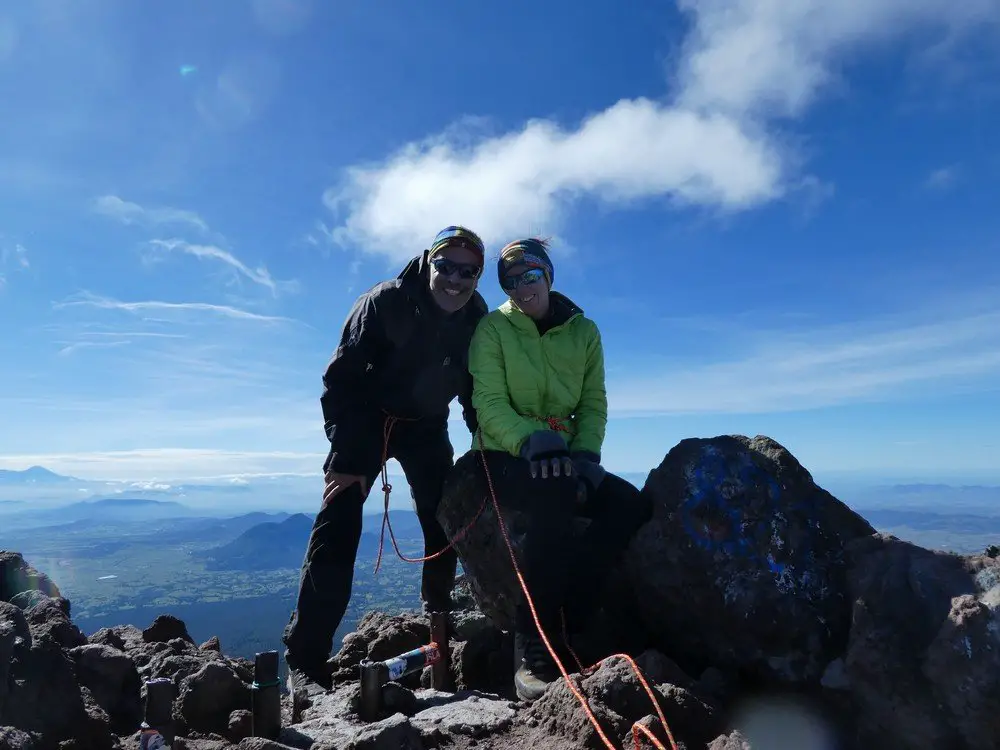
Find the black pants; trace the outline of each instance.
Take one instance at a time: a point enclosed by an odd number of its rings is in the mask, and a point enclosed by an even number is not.
[[[527,528],[524,541],[522,572],[544,632],[553,635],[561,632],[560,609],[564,611],[569,632],[582,632],[593,613],[603,584],[610,570],[621,557],[634,534],[651,516],[651,505],[634,485],[608,472],[595,493],[590,493],[581,501],[579,493],[580,481],[576,476],[532,480],[527,461],[504,452],[486,451],[486,459],[501,508],[510,508],[527,514]],[[527,602],[522,602],[517,611],[515,629],[529,636],[537,632]],[[573,537],[573,521],[576,516],[592,519],[582,536]]]
[[[283,640],[287,648],[286,661],[294,668],[317,668],[327,660],[332,649],[334,636],[346,611],[351,595],[355,563],[362,530],[362,512],[365,499],[356,483],[331,500],[318,514],[314,522],[301,570],[296,606],[284,631]],[[448,435],[446,421],[397,422],[393,427],[389,447],[389,457],[399,461],[408,482],[424,536],[425,557],[448,546],[449,540],[435,516],[446,477],[453,465],[454,452]],[[449,608],[457,565],[457,554],[451,549],[423,565],[421,597],[431,611]],[[382,425],[376,425],[365,433],[378,436],[378,440],[367,440],[365,463],[369,489],[378,478],[382,459]]]

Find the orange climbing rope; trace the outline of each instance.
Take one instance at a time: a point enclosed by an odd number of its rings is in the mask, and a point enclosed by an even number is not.
[[[548,638],[542,627],[531,595],[519,566],[502,516],[483,447],[481,430],[477,430],[479,445],[478,451],[487,479],[489,494],[471,521],[450,541],[449,545],[435,554],[420,558],[406,558],[399,550],[388,517],[389,497],[392,489],[388,479],[386,465],[388,458],[389,441],[393,427],[400,418],[388,415],[385,426],[382,468],[383,489],[385,498],[382,529],[376,571],[381,560],[385,527],[389,528],[391,540],[398,556],[406,562],[423,562],[433,559],[449,549],[469,531],[485,509],[487,500],[492,499],[494,511],[516,575],[532,615],[535,626],[550,655],[557,666],[568,688],[581,705],[594,729],[609,750],[617,750],[604,731],[585,697],[570,676]],[[611,654],[585,669],[566,639],[564,622],[564,639],[583,676],[590,674],[609,659],[621,658],[628,662],[652,703],[670,744],[671,750],[679,750],[661,707],[637,663],[626,653]],[[635,722],[632,727],[633,749],[641,749],[641,735],[645,735],[657,750],[668,750],[647,726]],[[565,425],[555,417],[545,419],[554,430],[566,431]]]
[[[570,677],[558,655],[552,646],[540,623],[534,603],[519,566],[502,516],[488,465],[482,445],[481,432],[478,432],[479,452],[497,517],[497,521],[509,553],[515,572],[524,594],[537,630],[569,689],[580,703],[598,735],[609,750],[615,750],[589,705],[586,698]],[[678,750],[668,723],[662,710],[641,670],[633,659],[628,654],[620,653],[606,657],[582,672],[591,672],[600,664],[612,658],[619,657],[624,659],[629,663],[653,704],[662,725],[667,735],[672,750]],[[646,735],[658,750],[668,750],[647,727],[636,722],[632,728],[634,748],[638,750],[640,746],[640,732]],[[574,657],[579,664],[579,660],[574,653]]]

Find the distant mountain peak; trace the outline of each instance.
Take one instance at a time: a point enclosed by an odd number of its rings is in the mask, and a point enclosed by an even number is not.
[[[58,474],[42,466],[34,465],[22,470],[10,470],[0,469],[0,482],[13,483],[58,483],[63,482],[76,481],[74,478]]]

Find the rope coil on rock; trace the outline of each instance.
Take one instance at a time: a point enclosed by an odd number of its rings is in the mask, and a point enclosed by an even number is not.
[[[541,625],[532,597],[522,574],[500,510],[495,489],[484,451],[481,429],[475,433],[479,443],[478,452],[486,475],[489,493],[473,518],[443,549],[429,556],[417,558],[407,558],[400,552],[389,521],[389,499],[392,487],[388,480],[387,467],[389,441],[393,426],[401,419],[388,414],[384,430],[383,458],[381,471],[384,496],[384,510],[378,557],[375,569],[377,573],[381,559],[385,530],[388,525],[392,542],[397,555],[404,561],[413,563],[431,560],[441,555],[467,534],[484,511],[488,500],[492,499],[493,508],[516,575],[532,615],[535,626],[545,646],[561,674],[567,687],[581,705],[587,717],[605,746],[610,750],[616,750],[615,746],[607,736],[590,706],[586,697],[570,676]],[[624,653],[611,654],[585,669],[566,638],[564,621],[564,640],[583,676],[589,675],[609,659],[622,658],[629,664],[652,703],[670,744],[670,750],[679,750],[663,711],[641,669],[632,657]],[[641,735],[645,735],[657,750],[668,750],[648,727],[635,721],[631,729],[634,750],[641,750]],[[555,431],[566,431],[565,425],[556,418],[544,418]]]

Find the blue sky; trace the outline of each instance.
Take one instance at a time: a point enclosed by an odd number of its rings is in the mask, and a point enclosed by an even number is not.
[[[785,444],[815,473],[1000,481],[1000,82],[1000,8],[994,0],[871,0],[865,3],[680,0],[672,2],[419,3],[252,0],[237,3],[64,1],[5,4],[0,12],[0,252],[0,468],[39,464],[87,478],[172,478],[318,470],[325,448],[318,400],[321,374],[354,296],[416,256],[440,227],[462,222],[482,233],[493,255],[504,241],[532,232],[555,237],[556,285],[600,324],[605,341],[611,417],[604,461],[618,471],[648,471],[680,438],[728,433],[766,434]],[[492,307],[503,299],[489,272],[480,287]],[[452,424],[459,452],[470,444],[464,426]]]

